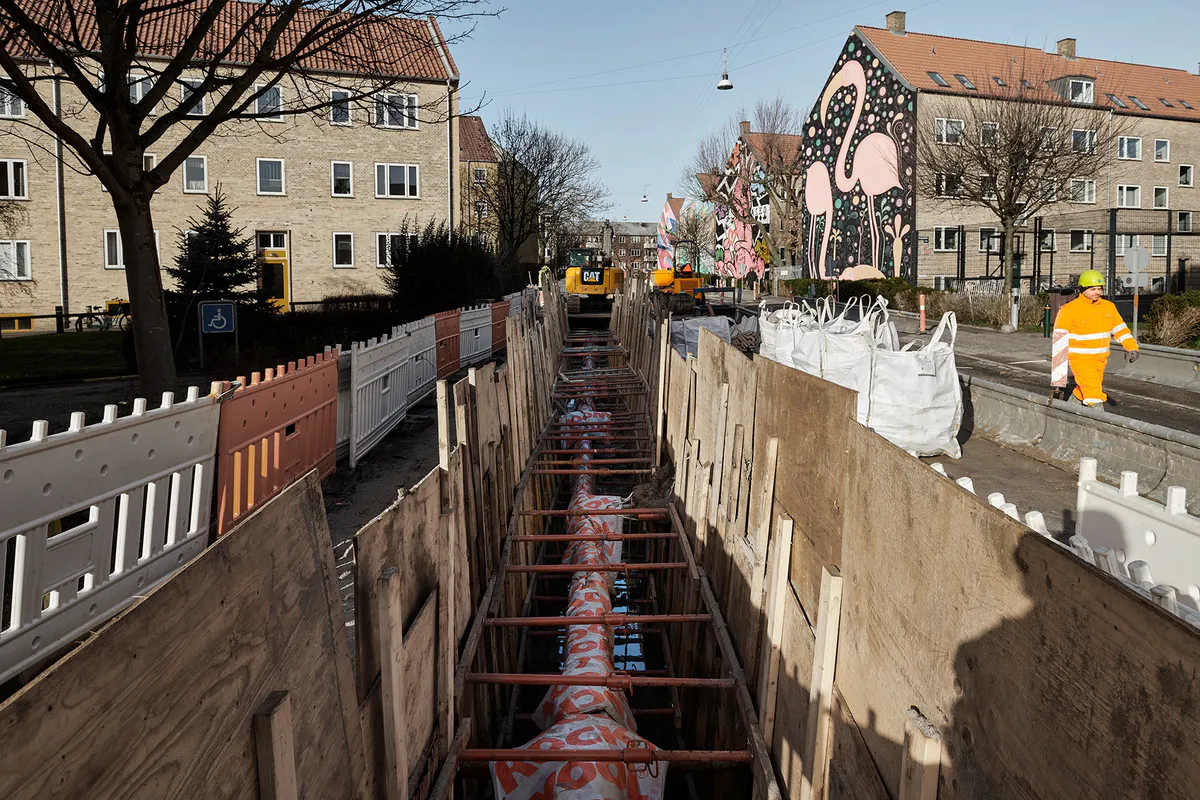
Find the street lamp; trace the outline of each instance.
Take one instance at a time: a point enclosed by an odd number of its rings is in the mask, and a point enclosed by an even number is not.
[[[729,78],[727,66],[727,57],[726,50],[723,48],[723,73],[722,78],[717,85],[717,90],[733,90],[733,83]]]

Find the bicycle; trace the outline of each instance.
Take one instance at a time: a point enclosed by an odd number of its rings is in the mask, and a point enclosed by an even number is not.
[[[104,306],[86,306],[87,310],[77,316],[75,326],[77,333],[85,330],[96,330],[107,331],[116,328],[123,331],[131,325],[131,317],[128,311],[128,303],[120,300],[114,300],[109,302]]]

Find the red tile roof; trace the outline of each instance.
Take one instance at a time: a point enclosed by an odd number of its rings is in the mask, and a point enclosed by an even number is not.
[[[701,188],[705,193],[707,198],[711,199],[715,197],[717,188],[724,177],[722,174],[705,172],[696,174],[696,178]]]
[[[1095,104],[1122,114],[1200,120],[1200,76],[1184,70],[1081,57],[1071,59],[1036,48],[909,32],[898,34],[879,28],[859,26],[854,30],[872,45],[908,83],[921,91],[965,95],[1010,93],[995,83],[994,76],[1010,83],[1020,78],[1021,73],[1036,78],[1035,82],[1067,77],[1089,77],[1095,80]],[[955,78],[954,74],[962,74],[977,87],[977,91],[968,90]],[[939,86],[928,72],[939,73],[950,87]],[[1120,108],[1108,98],[1114,93],[1128,108]],[[1130,96],[1139,98],[1150,110],[1138,109]],[[1164,105],[1159,98],[1165,98],[1170,107]]]
[[[491,162],[497,161],[493,145],[482,119],[476,116],[461,116],[459,120],[460,161]]]
[[[332,15],[314,8],[302,8],[283,32],[275,52],[288,53],[319,24],[331,32],[318,35],[318,50],[300,64],[307,69],[442,81],[457,78],[457,69],[435,20],[376,16],[354,25],[342,36],[336,25],[350,15]],[[204,54],[221,54],[222,63],[245,64],[255,59],[272,24],[286,6],[267,6],[262,3],[236,0],[223,7],[210,27],[210,35],[200,48],[198,61],[206,61]],[[175,0],[154,0],[143,5],[144,16],[138,27],[138,53],[145,57],[173,57],[193,31],[210,4],[210,0],[180,3]],[[95,52],[98,48],[98,36],[85,4],[74,4],[79,33],[73,35],[67,28],[61,3],[44,0],[23,0],[21,7],[39,27],[60,30],[62,48]],[[20,31],[7,16],[0,16],[0,37],[13,36],[9,50],[20,57],[38,59],[41,55],[24,41]]]
[[[770,134],[759,132],[753,132],[743,138],[761,159],[764,153],[770,152],[785,162],[785,165],[792,165],[798,163],[801,144],[803,140],[803,136],[792,134]]]

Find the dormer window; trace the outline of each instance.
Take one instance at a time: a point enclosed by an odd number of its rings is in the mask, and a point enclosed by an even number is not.
[[[1069,86],[1069,98],[1072,103],[1090,104],[1094,104],[1094,81],[1083,79],[1071,79]]]

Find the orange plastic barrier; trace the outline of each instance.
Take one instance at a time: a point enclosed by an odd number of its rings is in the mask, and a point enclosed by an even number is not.
[[[510,308],[509,300],[492,303],[492,335],[491,340],[492,346],[493,355],[506,347],[506,329],[505,320],[509,314]]]
[[[259,373],[252,373],[248,384],[242,376],[237,379],[241,386],[222,404],[217,439],[218,535],[228,532],[240,519],[316,467],[322,478],[334,472],[336,462],[338,354],[335,350]],[[230,382],[213,382],[213,393],[220,394],[230,390]]]
[[[449,311],[434,313],[435,328],[437,379],[443,379],[448,378],[458,370],[460,365],[460,330],[459,309]]]

